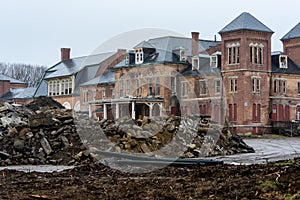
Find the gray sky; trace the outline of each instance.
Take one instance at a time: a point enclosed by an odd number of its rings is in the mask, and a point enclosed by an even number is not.
[[[275,32],[272,39],[272,50],[282,50],[280,38],[296,25],[300,20],[299,10],[300,6],[300,1],[290,0],[281,1],[277,0],[163,0],[104,0],[50,0],[46,1],[36,0],[0,0],[0,23],[1,27],[0,48],[0,62],[36,64],[50,66],[58,62],[60,58],[60,47],[72,47],[71,56],[76,57],[90,54],[103,43],[122,33],[138,29],[153,28],[171,30],[190,38],[190,31],[200,31],[200,39],[213,39],[215,34],[220,39],[218,32],[226,25],[243,12],[249,12]]]

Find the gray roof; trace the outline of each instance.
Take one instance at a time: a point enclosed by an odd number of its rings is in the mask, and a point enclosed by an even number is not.
[[[38,86],[35,92],[34,97],[47,96],[48,94],[48,86],[46,81],[44,80],[42,80]]]
[[[258,20],[253,16],[250,14],[246,12],[244,12],[241,14],[226,26],[220,31],[219,32],[220,34],[223,33],[240,30],[249,30],[265,32],[273,33],[273,31]]]
[[[156,48],[154,46],[149,43],[145,41],[144,41],[140,43],[133,48]]]
[[[44,77],[46,79],[59,77],[68,76],[72,75],[78,72],[87,66],[97,65],[114,54],[116,53],[114,52],[108,52],[110,53],[106,53],[100,54],[74,58],[62,61],[47,70],[47,72],[53,72],[48,74],[48,75]]]
[[[156,56],[152,55],[148,58],[145,58],[144,62],[145,64],[152,63],[159,63],[166,62],[175,63],[179,62],[179,58],[174,57],[174,55],[173,50],[184,49],[186,50],[186,56],[192,56],[192,49],[191,51],[192,43],[192,39],[183,37],[165,36],[166,37],[161,37],[148,40],[147,43],[154,47],[155,48],[155,52]],[[199,52],[202,52],[212,47],[220,44],[221,42],[220,41],[204,40],[199,40]],[[125,67],[125,60],[124,60],[114,67],[116,68],[120,68]],[[151,57],[153,58],[151,60],[150,57]]]
[[[101,84],[110,84],[115,83],[115,73],[112,71],[110,71],[102,75],[98,76],[91,80],[80,85],[81,86],[93,86],[93,85],[95,86]]]
[[[281,40],[286,40],[295,38],[299,38],[300,36],[300,21],[296,26],[291,29],[287,34],[283,36]]]
[[[25,84],[27,83],[16,79],[3,74],[0,74],[0,80],[3,81],[10,81],[10,83],[17,84]]]
[[[300,66],[297,65],[293,60],[288,57],[288,67],[286,68],[280,68],[279,65],[279,56],[282,54],[275,54],[271,56],[272,72],[273,73],[290,74],[295,74],[300,75]]]
[[[36,88],[34,87],[26,87],[28,88],[24,88],[12,89],[7,93],[2,96],[1,97],[0,99],[6,100],[17,99],[28,99],[33,98],[34,94],[36,90]]]

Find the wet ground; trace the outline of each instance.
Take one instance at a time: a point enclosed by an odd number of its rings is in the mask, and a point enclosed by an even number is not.
[[[292,159],[300,156],[300,137],[295,137],[293,138],[288,138],[266,139],[244,139],[245,142],[250,146],[254,148],[255,152],[256,153],[239,154],[227,156],[222,156],[214,157],[215,159],[222,160],[226,163],[231,164],[260,164],[264,163],[277,161],[279,160]]]
[[[246,143],[255,148],[256,153],[250,154],[243,154],[231,156],[218,157],[228,163],[241,163],[245,165],[233,165],[227,164],[214,166],[210,166],[166,167],[162,169],[147,173],[141,174],[136,174],[124,173],[110,168],[103,165],[91,165],[79,167],[62,171],[55,171],[51,173],[33,172],[34,168],[29,168],[30,173],[27,172],[4,169],[0,172],[0,199],[300,199],[300,159],[280,161],[276,163],[271,163],[271,161],[297,157],[300,150],[300,138],[285,138],[283,139],[245,139]],[[265,163],[263,164],[250,164],[252,163]]]

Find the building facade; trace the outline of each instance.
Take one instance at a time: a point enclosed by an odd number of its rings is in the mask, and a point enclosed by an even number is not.
[[[99,62],[94,70],[90,70],[90,76],[79,80],[81,72],[88,71],[88,65],[65,76],[61,76],[62,73],[54,73],[50,71],[57,66],[51,67],[44,78],[47,82],[48,94],[58,100],[73,92],[78,87],[76,100],[80,106],[79,111],[88,112],[90,116],[113,119],[129,116],[134,119],[141,119],[145,116],[150,117],[166,115],[210,115],[213,120],[223,125],[229,126],[233,131],[242,134],[256,134],[269,132],[275,123],[300,119],[300,61],[299,57],[300,49],[300,24],[298,24],[281,39],[283,43],[283,52],[271,52],[271,40],[273,31],[249,13],[243,13],[219,31],[222,41],[199,39],[199,32],[192,32],[191,38],[167,36],[143,41],[135,46],[130,50],[114,56],[109,65],[101,65],[104,61]],[[68,67],[68,63],[61,61],[66,65],[60,67]],[[77,59],[71,59],[73,63]],[[70,108],[76,108],[73,104]]]

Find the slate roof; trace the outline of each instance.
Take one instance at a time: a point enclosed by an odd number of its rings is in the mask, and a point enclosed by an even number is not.
[[[46,79],[60,77],[69,76],[78,72],[87,66],[91,66],[100,64],[100,63],[114,54],[116,53],[114,52],[108,52],[110,53],[106,53],[100,54],[74,58],[62,61],[47,70],[47,72],[53,72],[48,74],[48,75],[44,77]]]
[[[200,70],[192,70],[192,65],[189,66],[179,73],[182,74],[184,76],[189,76],[206,75],[220,75],[221,77],[221,69],[216,67],[212,68],[210,65],[210,57],[205,55],[200,56],[199,58]]]
[[[10,83],[17,84],[27,84],[27,83],[13,78],[3,74],[0,74],[0,80],[5,81],[10,81]]]
[[[149,55],[150,56],[144,58],[144,64],[154,63],[179,63],[179,58],[178,56],[174,56],[173,50],[180,49],[185,49],[186,51],[186,56],[192,56],[192,49],[191,51],[192,43],[192,39],[183,37],[165,36],[166,37],[161,37],[148,40],[147,43],[152,45],[155,49],[155,54]],[[202,52],[212,47],[220,44],[221,42],[220,41],[204,40],[199,40],[199,52]],[[126,65],[125,67],[125,60],[124,60],[114,67],[114,68],[118,68],[127,67]]]
[[[249,30],[265,32],[274,33],[273,31],[257,19],[249,13],[245,12],[244,12],[241,14],[226,26],[220,31],[219,32],[220,34],[223,33],[240,30]]]
[[[149,43],[145,41],[144,41],[140,43],[133,48],[156,48],[154,46]]]
[[[282,41],[285,40],[296,38],[300,38],[300,21],[296,26],[291,29],[288,33],[281,38]]]
[[[273,54],[271,58],[272,68],[271,67],[272,73],[293,74],[295,74],[300,75],[300,68],[293,60],[288,57],[288,68],[280,68],[279,65],[279,58],[280,54],[276,53],[277,54]]]
[[[29,87],[25,88],[11,89],[10,90],[10,91],[5,94],[4,95],[0,97],[0,99],[4,100],[21,99],[28,99],[33,98],[34,94],[36,90],[36,87]]]
[[[93,79],[80,85],[81,86],[93,86],[93,85],[95,86],[101,84],[110,84],[115,83],[115,73],[112,71],[110,71],[100,76],[96,77]]]

